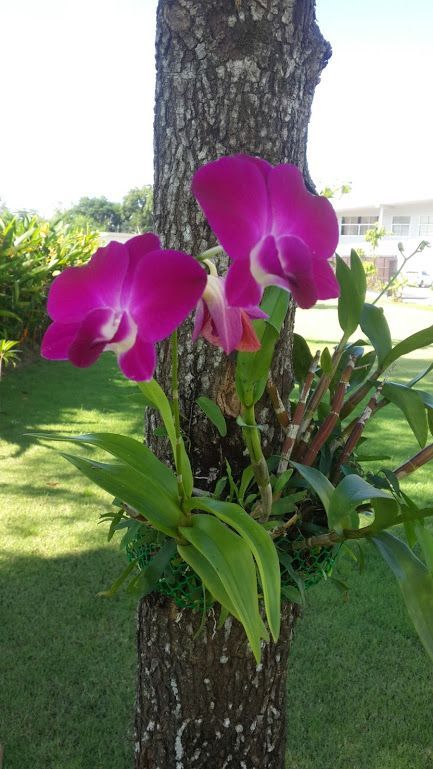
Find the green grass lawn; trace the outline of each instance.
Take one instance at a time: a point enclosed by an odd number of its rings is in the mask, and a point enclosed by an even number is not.
[[[100,511],[109,509],[110,498],[77,474],[53,449],[44,448],[23,434],[32,430],[59,430],[74,433],[94,429],[124,432],[141,437],[142,409],[134,387],[120,376],[112,356],[104,356],[97,366],[82,372],[62,363],[38,362],[8,375],[0,385],[0,614],[0,741],[5,747],[5,769],[132,769],[135,659],[135,600],[121,595],[109,601],[97,597],[97,592],[108,586],[122,568],[123,558],[115,543],[106,544],[106,529],[96,525]],[[374,552],[367,550],[367,573],[347,572],[351,588],[347,602],[328,582],[309,591],[307,608],[295,635],[289,675],[289,736],[288,765],[292,769],[430,769],[433,765],[433,668],[423,651],[407,617],[395,582]],[[416,450],[415,441],[400,414],[388,406],[369,430],[397,463]],[[298,313],[297,328],[307,336],[335,342],[333,311],[322,308]],[[395,339],[433,322],[432,312],[398,306],[391,328]],[[392,374],[402,381],[433,359],[432,348],[410,356]],[[432,470],[425,468],[404,486],[419,498],[433,497]],[[431,382],[422,388],[433,390]]]

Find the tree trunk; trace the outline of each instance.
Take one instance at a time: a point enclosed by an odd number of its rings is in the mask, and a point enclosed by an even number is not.
[[[278,643],[264,645],[261,664],[257,666],[247,646],[244,629],[235,619],[228,618],[222,630],[217,630],[217,617],[212,613],[208,614],[203,632],[195,637],[202,617],[189,611],[180,611],[165,598],[154,596],[141,603],[138,633],[140,686],[137,698],[136,729],[136,769],[283,769],[285,753],[286,695],[286,677],[287,661],[295,617],[295,613],[287,604],[283,607],[282,630]]]
[[[155,164],[154,229],[163,237],[166,247],[177,248],[196,254],[215,243],[190,191],[192,175],[201,164],[223,155],[241,152],[260,156],[272,163],[291,162],[299,166],[308,180],[306,157],[307,132],[314,89],[330,55],[330,48],[315,23],[315,0],[159,0],[157,15],[156,61],[157,71],[154,135]],[[233,360],[201,340],[192,346],[190,328],[186,323],[180,334],[180,369],[182,425],[189,438],[195,477],[204,485],[215,480],[223,465],[222,456],[228,456],[235,473],[245,465],[239,428],[235,421],[239,408],[233,381]],[[290,354],[294,314],[292,306],[275,358],[273,376],[284,400],[291,388],[292,375]],[[196,398],[204,394],[217,401],[228,419],[228,437],[222,440],[197,407]],[[270,424],[263,436],[267,453],[278,452],[281,446],[280,430],[267,404],[262,404],[257,421]],[[169,384],[169,356],[163,352],[159,373],[160,383]],[[150,420],[147,435],[148,443],[158,450],[158,444],[153,437],[154,421]]]
[[[154,227],[167,247],[180,248],[194,254],[216,244],[189,189],[193,173],[202,164],[223,155],[241,152],[261,156],[272,163],[293,162],[302,169],[311,189],[306,160],[307,132],[314,89],[331,53],[315,22],[315,0],[159,0],[157,15],[156,66]],[[207,617],[204,636],[193,638],[200,618],[188,611],[178,611],[165,598],[145,598],[139,607],[138,626],[139,659],[136,730],[136,769],[221,769],[284,768],[286,663],[295,615],[293,607],[283,606],[282,636],[277,645],[264,645],[262,664],[257,669],[242,629],[234,619],[218,631],[212,614]],[[179,338],[182,427],[188,438],[196,484],[208,489],[224,471],[223,456],[227,457],[236,475],[246,465],[241,436],[235,419],[239,410],[234,384],[234,361],[203,341],[191,344],[191,329],[186,323]],[[295,307],[291,307],[275,356],[273,375],[284,401],[291,389],[291,343]],[[194,403],[200,394],[216,399],[228,419],[228,437],[222,440]],[[263,435],[266,452],[273,453],[281,449],[281,434],[265,398],[259,409],[258,421],[268,425]],[[169,357],[164,346],[160,352],[159,382],[170,391]],[[147,426],[147,441],[161,457],[164,453],[163,442],[153,436],[154,416]]]

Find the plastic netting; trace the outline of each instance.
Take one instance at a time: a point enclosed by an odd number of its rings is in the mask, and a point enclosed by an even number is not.
[[[290,564],[289,568],[281,562],[281,575],[282,587],[297,587],[301,578],[306,589],[316,584],[331,574],[337,556],[337,548],[323,548],[318,547],[295,551],[291,549],[289,540],[282,540],[277,543],[278,547],[290,557]],[[178,556],[173,556],[163,576],[157,583],[155,591],[170,598],[177,607],[203,611],[204,605],[208,608],[212,602],[206,592],[200,579],[190,567]],[[133,542],[128,548],[128,555],[130,559],[136,559],[140,568],[146,567],[155,555],[160,546],[150,543]],[[282,599],[284,601],[284,590]]]

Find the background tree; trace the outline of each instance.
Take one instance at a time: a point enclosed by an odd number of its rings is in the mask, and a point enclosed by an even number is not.
[[[124,197],[122,201],[122,229],[126,232],[143,233],[152,229],[153,219],[153,189],[151,185],[144,185],[143,187],[131,189]]]
[[[154,230],[163,236],[165,246],[197,253],[210,246],[208,228],[190,191],[191,177],[198,166],[218,156],[239,152],[259,155],[272,163],[293,162],[300,167],[311,189],[306,159],[308,126],[314,89],[332,51],[315,24],[315,0],[167,0],[159,0],[157,15],[156,63]],[[251,767],[282,769],[285,755],[286,667],[295,612],[287,603],[283,609],[283,629],[279,644],[265,647],[262,666],[257,670],[241,628],[235,620],[217,632],[215,618],[208,614],[202,635],[195,637],[200,618],[185,610],[176,614],[172,603],[160,597],[142,600],[139,612],[139,672],[136,726],[136,769],[198,767],[213,769]],[[223,473],[221,444],[236,475],[246,463],[235,417],[240,413],[233,380],[233,363],[204,342],[193,347],[188,329],[180,337],[182,426],[191,445],[194,474],[208,487]],[[292,306],[275,360],[273,376],[284,399],[292,387],[290,355],[294,310]],[[225,439],[210,432],[195,403],[200,394],[217,400],[230,425]],[[280,441],[277,423],[269,429],[264,439],[269,454]],[[169,389],[169,357],[166,349],[158,372],[161,383]],[[147,438],[152,447],[164,453],[153,433],[156,421],[149,419]]]
[[[79,228],[111,232],[117,232],[122,230],[122,209],[121,204],[109,201],[104,195],[100,197],[82,197],[77,204],[65,211],[61,214],[62,218],[66,223],[70,223]]]

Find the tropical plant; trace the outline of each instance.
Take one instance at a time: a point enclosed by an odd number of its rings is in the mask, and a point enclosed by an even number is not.
[[[63,224],[46,222],[35,215],[14,215],[5,210],[0,218],[0,335],[6,339],[14,339],[39,341],[46,327],[45,305],[48,286],[54,277],[67,267],[79,265],[87,261],[98,243],[98,235],[93,232],[84,232],[68,227]]]

